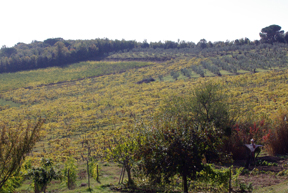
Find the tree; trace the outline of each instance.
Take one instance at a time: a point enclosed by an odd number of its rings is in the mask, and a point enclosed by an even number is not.
[[[64,63],[65,65],[65,56],[68,52],[68,49],[66,48],[64,43],[60,41],[59,41],[55,43],[56,49],[56,56],[58,63],[59,66],[63,65]]]
[[[149,48],[149,44],[145,38],[141,45],[141,48]]]
[[[45,192],[48,184],[54,179],[57,180],[57,179],[61,179],[62,176],[60,171],[55,171],[55,170],[53,166],[53,162],[49,159],[42,158],[41,161],[41,166],[39,167],[33,167],[27,174],[28,177],[32,177],[32,181],[33,179],[35,193]]]
[[[93,44],[89,46],[89,49],[88,47],[90,57],[96,57],[98,55],[99,49],[95,44]]]
[[[195,124],[200,128],[212,124],[217,128],[221,129],[225,135],[231,135],[231,124],[233,126],[234,118],[229,112],[229,105],[225,102],[227,98],[222,92],[222,89],[220,85],[212,82],[207,82],[196,86],[194,90],[187,95],[183,96],[175,96],[167,100],[162,108],[161,113],[162,113],[169,117],[173,117],[176,112],[187,118],[187,121],[191,121]]]
[[[198,46],[202,49],[207,48],[207,41],[205,39],[201,39],[197,44],[197,46]]]
[[[0,190],[4,186],[8,179],[12,177],[17,175],[20,169],[22,162],[25,158],[27,153],[31,151],[35,144],[40,138],[40,133],[41,127],[45,120],[40,118],[37,123],[33,127],[30,123],[25,127],[21,124],[16,128],[8,127],[4,125],[0,127],[0,185]]]
[[[173,78],[173,79],[177,80],[180,75],[179,72],[173,71],[172,70],[170,74]]]
[[[182,178],[184,192],[188,192],[188,178],[195,179],[196,177],[196,173],[202,170],[204,165],[203,165],[202,161],[207,151],[217,151],[217,147],[221,144],[220,136],[222,135],[221,130],[215,128],[212,124],[199,128],[192,122],[187,122],[187,118],[177,114],[172,118],[167,118],[164,113],[161,117],[158,117],[154,124],[142,129],[142,132],[138,139],[139,145],[138,153],[135,155],[143,162],[141,167],[145,174],[149,176],[154,183],[161,183],[162,179],[167,183],[169,183],[171,178],[177,174],[179,174]]]
[[[53,46],[56,42],[60,41],[64,41],[64,39],[62,38],[51,38],[44,40],[45,45],[46,44],[50,44],[48,45]]]
[[[229,105],[225,102],[226,98],[225,96],[221,91],[221,85],[210,82],[208,82],[201,85],[197,86],[192,93],[194,93],[190,99],[190,105],[187,105],[188,109],[193,115],[193,121],[199,126],[205,126],[212,123],[218,128],[219,128],[227,135],[231,135],[231,127],[233,120],[229,113]]]
[[[275,42],[280,42],[284,43],[284,32],[285,31],[281,30],[281,26],[277,25],[273,24],[275,25],[271,25],[264,28],[263,27],[260,34],[259,32],[259,34],[261,38],[261,42],[265,43],[269,43],[273,44]]]
[[[128,178],[128,185],[133,185],[134,183],[132,179],[131,170],[133,165],[135,161],[135,159],[134,155],[138,147],[134,137],[128,136],[126,135],[128,134],[121,133],[119,134],[115,135],[115,136],[111,143],[106,151],[106,160],[109,161],[113,161],[122,165],[124,169],[124,173],[127,172]]]
[[[1,55],[0,56],[6,57],[4,56],[9,57],[14,54],[17,54],[17,49],[13,47],[9,48],[5,47],[7,46],[2,46],[1,51]]]
[[[288,32],[286,32],[284,38],[286,43],[288,43]]]
[[[219,85],[209,82],[195,88],[191,95],[185,96],[174,96],[165,101],[165,103],[159,112],[155,117],[152,123],[145,126],[140,126],[137,132],[140,133],[136,141],[138,142],[138,149],[136,155],[138,159],[142,160],[143,166],[141,167],[154,183],[161,182],[162,176],[168,184],[171,177],[177,174],[181,175],[183,183],[183,188],[184,192],[188,192],[187,178],[195,179],[196,173],[202,170],[204,166],[202,162],[204,156],[211,162],[218,162],[227,161],[226,152],[220,151],[223,144],[222,137],[225,131],[227,124],[230,120],[227,107],[224,102],[224,98],[221,93]]]

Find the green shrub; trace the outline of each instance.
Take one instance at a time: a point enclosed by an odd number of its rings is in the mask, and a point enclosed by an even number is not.
[[[77,173],[77,164],[75,159],[71,157],[70,157],[66,160],[65,165],[63,170],[63,174],[64,180],[69,190],[70,190],[76,187]]]
[[[237,168],[233,171],[233,166],[230,168],[226,168],[216,169],[214,165],[210,164],[206,164],[203,170],[197,173],[197,181],[200,182],[196,188],[199,190],[200,189],[206,189],[203,191],[207,191],[220,192],[228,192],[229,189],[229,183],[231,179],[231,186],[230,188],[233,189],[233,187],[237,190],[239,182],[238,179],[240,175],[243,170],[243,168]]]

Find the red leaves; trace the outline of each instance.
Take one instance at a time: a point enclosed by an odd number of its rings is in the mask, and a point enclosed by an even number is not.
[[[258,126],[257,128],[255,121],[253,127],[250,127],[250,133],[249,133],[251,137],[252,139],[253,137],[253,136],[257,135],[259,130]]]
[[[265,143],[267,143],[270,138],[272,134],[272,132],[270,128],[268,132],[268,133],[262,137],[262,141]]]
[[[253,138],[256,142],[261,143],[262,141],[263,136],[266,136],[268,131],[265,125],[265,120],[262,120],[257,124],[255,121],[252,125],[248,123],[243,123],[235,124],[235,127],[234,125],[233,129],[238,140],[240,140],[242,144],[249,143],[250,143],[250,139],[252,139]]]
[[[260,121],[259,125],[262,126],[264,125],[265,121],[264,119]]]

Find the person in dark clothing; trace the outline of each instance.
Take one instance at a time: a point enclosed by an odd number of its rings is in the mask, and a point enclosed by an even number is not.
[[[245,168],[249,169],[251,163],[253,162],[254,167],[255,165],[255,150],[259,147],[261,146],[259,145],[255,145],[254,139],[251,139],[251,144],[245,144],[245,145],[247,148],[247,159],[246,163]]]

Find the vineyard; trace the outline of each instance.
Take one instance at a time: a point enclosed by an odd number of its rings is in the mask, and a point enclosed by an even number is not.
[[[91,153],[98,161],[102,157],[109,141],[116,135],[121,135],[129,133],[129,128],[138,120],[148,121],[152,116],[162,106],[162,101],[172,95],[189,93],[195,86],[211,80],[223,86],[223,92],[229,97],[227,102],[232,106],[231,111],[238,111],[238,121],[269,119],[280,109],[285,109],[288,104],[287,94],[288,86],[287,66],[288,62],[287,52],[288,48],[286,45],[264,45],[257,46],[253,45],[223,47],[218,49],[213,48],[204,50],[194,49],[150,49],[140,48],[125,52],[110,53],[106,60],[115,60],[112,62],[108,61],[92,62],[83,62],[64,67],[56,67],[12,73],[0,74],[1,85],[0,90],[0,119],[12,127],[23,121],[31,120],[35,122],[40,117],[47,119],[43,126],[43,138],[37,143],[35,148],[29,155],[29,159],[36,160],[42,157],[50,158],[60,163],[66,160],[70,155],[81,163],[89,153],[85,144],[90,143]],[[148,83],[139,83],[140,80],[151,79],[155,80]]]

